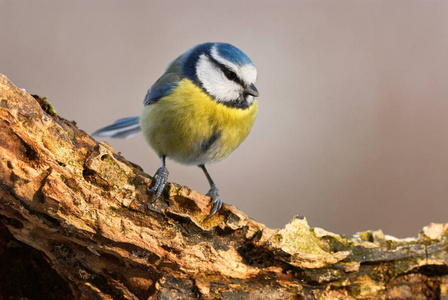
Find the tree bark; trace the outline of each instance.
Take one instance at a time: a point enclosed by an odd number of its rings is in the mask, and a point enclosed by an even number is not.
[[[271,229],[251,219],[233,206],[225,205],[217,215],[207,220],[209,198],[187,187],[169,183],[160,200],[154,201],[147,189],[152,179],[138,166],[126,160],[105,143],[99,143],[70,122],[57,115],[46,100],[26,93],[12,84],[4,75],[0,76],[0,299],[163,299],[441,299],[448,297],[448,257],[447,246],[448,224],[432,224],[424,228],[416,238],[399,240],[377,231],[362,232],[355,236],[342,236],[317,228],[310,228],[304,217],[296,217],[281,230]]]

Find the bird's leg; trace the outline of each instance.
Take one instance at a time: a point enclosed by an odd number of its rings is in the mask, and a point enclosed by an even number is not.
[[[208,172],[205,166],[206,165],[199,165],[199,166],[202,170],[207,178],[208,181],[210,185],[210,189],[207,193],[206,196],[210,196],[211,198],[209,205],[213,205],[213,207],[210,214],[206,219],[210,218],[220,210],[223,204],[222,200],[220,198],[219,194],[219,190]]]
[[[165,155],[161,155],[163,156],[160,156],[162,163],[162,167],[159,168],[156,172],[154,176],[154,184],[151,188],[147,189],[151,192],[155,192],[155,196],[154,200],[157,200],[161,195],[163,191],[168,180],[168,177],[169,173],[166,167],[166,163],[165,162],[166,159]]]

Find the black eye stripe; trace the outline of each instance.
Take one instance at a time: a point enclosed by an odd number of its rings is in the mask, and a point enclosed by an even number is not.
[[[226,67],[226,66],[219,62],[215,59],[212,56],[208,55],[209,59],[216,65],[218,66],[228,79],[234,81],[242,86],[244,86],[243,82],[238,76],[236,73]],[[228,75],[230,73],[234,75],[229,75],[232,77],[230,79]],[[234,79],[233,77],[234,76]]]

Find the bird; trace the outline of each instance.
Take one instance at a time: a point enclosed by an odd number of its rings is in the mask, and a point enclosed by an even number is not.
[[[164,73],[149,89],[143,101],[143,109],[140,116],[119,119],[112,124],[91,133],[95,137],[128,138],[142,133],[146,141],[161,159],[161,167],[155,172],[153,181],[148,191],[154,193],[154,201],[160,197],[168,181],[169,174],[166,162],[167,158],[185,165],[194,165],[201,168],[211,188],[205,195],[210,197],[209,206],[212,206],[208,219],[215,215],[223,205],[218,188],[207,169],[206,164],[218,162],[226,158],[245,140],[253,125],[257,114],[259,93],[255,85],[257,78],[257,70],[253,62],[243,51],[228,43],[209,42],[196,45],[171,62]]]

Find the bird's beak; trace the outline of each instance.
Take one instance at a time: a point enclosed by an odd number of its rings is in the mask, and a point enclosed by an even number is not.
[[[246,87],[245,93],[246,92],[248,94],[253,96],[254,97],[258,97],[259,95],[259,93],[257,89],[254,84],[249,85],[251,86]]]

